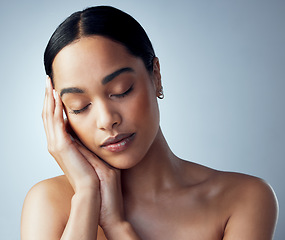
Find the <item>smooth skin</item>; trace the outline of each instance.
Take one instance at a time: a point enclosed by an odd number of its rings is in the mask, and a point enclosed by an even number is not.
[[[161,85],[159,60],[155,57],[153,71],[149,74],[141,59],[133,56],[120,44],[101,36],[83,37],[61,50],[53,62],[54,84],[55,93],[48,78],[42,116],[47,137],[48,149],[63,171],[65,175],[42,181],[35,185],[29,192],[25,200],[22,213],[21,236],[22,240],[95,239],[151,239],[239,240],[272,240],[278,214],[278,207],[275,195],[270,186],[259,178],[236,173],[222,172],[180,159],[172,153],[159,126],[159,113],[157,99]],[[121,133],[135,133],[134,138],[125,150],[118,152],[112,152],[101,146],[107,138]],[[130,69],[117,74],[107,83],[101,82],[108,76],[125,68]],[[66,113],[68,121],[63,120],[63,109]]]

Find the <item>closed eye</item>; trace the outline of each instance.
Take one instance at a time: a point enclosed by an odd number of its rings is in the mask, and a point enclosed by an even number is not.
[[[76,110],[72,110],[68,113],[74,114],[78,114],[86,110],[91,104],[90,102],[89,104],[82,108],[82,109]]]
[[[128,95],[133,89],[133,84],[128,90],[121,94],[115,94],[109,95],[112,97],[122,98]]]

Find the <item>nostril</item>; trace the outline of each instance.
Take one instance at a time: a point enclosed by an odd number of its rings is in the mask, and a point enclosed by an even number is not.
[[[112,125],[112,129],[113,128],[117,125],[118,125],[118,122],[114,122]]]

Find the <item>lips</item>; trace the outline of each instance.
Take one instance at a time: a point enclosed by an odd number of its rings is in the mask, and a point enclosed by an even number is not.
[[[103,148],[109,151],[114,152],[119,152],[125,150],[130,144],[133,140],[135,136],[135,133],[128,133],[126,134],[119,134],[114,137],[111,137],[105,140],[101,146]]]

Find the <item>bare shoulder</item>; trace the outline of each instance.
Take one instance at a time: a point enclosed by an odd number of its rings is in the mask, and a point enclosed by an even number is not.
[[[70,209],[71,199],[74,193],[72,188],[65,176],[60,176],[53,178],[42,181],[33,186],[28,193],[24,202],[22,213],[21,226],[21,239],[39,239],[39,235],[41,239],[56,239],[56,237],[61,236],[69,216]]]
[[[36,184],[31,188],[26,197],[24,205],[25,204],[31,202],[41,204],[48,204],[56,208],[58,207],[63,210],[68,208],[68,204],[73,196],[74,192],[66,177],[67,176],[61,175],[63,176],[59,176],[52,178],[44,180]],[[61,208],[63,206],[67,206],[63,208]]]
[[[218,171],[195,163],[187,163],[184,167],[187,172],[187,176],[191,176],[192,185],[199,189],[199,191],[210,207],[224,224],[224,236],[223,240],[232,239],[230,240],[241,239],[256,239],[263,240],[273,239],[278,213],[278,204],[276,196],[271,186],[265,181],[257,177],[239,173]]]
[[[271,186],[264,180],[260,178],[253,176],[245,174],[232,172],[228,172],[218,171],[218,173],[216,177],[223,183],[224,183],[225,187],[235,187],[232,192],[236,192],[238,194],[246,195],[251,196],[249,195],[263,194],[266,196],[275,197],[275,195]]]
[[[231,200],[230,203],[232,206],[241,204],[241,202],[245,201],[249,203],[254,202],[258,199],[259,204],[271,204],[277,208],[277,200],[274,192],[271,186],[265,181],[263,179],[245,174],[232,172],[219,171],[205,166],[190,162],[187,162],[183,167],[186,172],[186,177],[191,176],[191,180],[193,185],[200,185],[205,189],[215,189],[216,194],[215,197],[222,198],[226,201]]]
[[[229,195],[225,199],[227,200],[227,204],[230,216],[225,229],[225,235],[224,239],[273,239],[278,213],[278,204],[276,196],[271,186],[262,179],[255,177],[239,173],[221,172],[219,177],[223,183],[225,196],[227,194]]]
[[[58,191],[64,191],[65,193],[74,194],[73,190],[65,175],[60,175],[62,176],[59,176],[47,179],[40,182],[36,184],[31,188],[30,192],[33,191],[49,191],[54,192],[55,190],[56,194]]]
[[[218,182],[221,186],[223,190],[231,201],[231,205],[233,209],[236,208],[244,208],[247,206],[264,208],[265,206],[268,209],[275,210],[271,213],[276,212],[278,207],[277,203],[277,199],[273,189],[266,181],[260,178],[244,174],[231,172],[218,172],[216,176]]]

